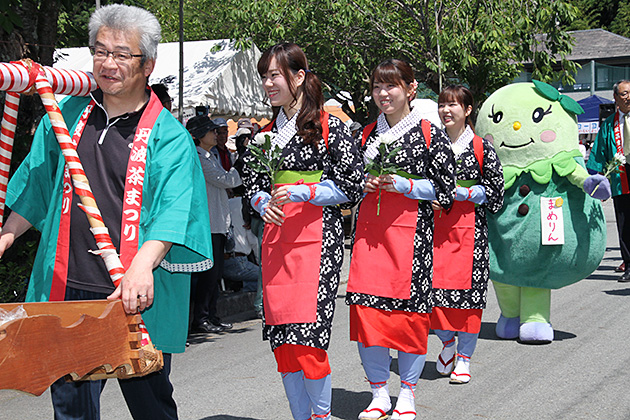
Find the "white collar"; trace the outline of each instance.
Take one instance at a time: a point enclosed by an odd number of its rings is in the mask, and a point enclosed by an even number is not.
[[[277,135],[272,139],[272,144],[277,146],[282,149],[286,146],[286,145],[293,137],[297,132],[297,127],[296,123],[300,110],[295,113],[291,119],[289,120],[281,107],[276,119]]]
[[[413,128],[420,125],[422,120],[419,106],[412,108],[410,113],[398,122],[395,126],[390,128],[384,113],[380,114],[377,120],[376,132],[378,136],[386,133],[396,139],[394,143],[399,141],[403,136]],[[366,148],[364,154],[364,159],[365,163],[368,163],[378,155],[379,141],[372,141]]]
[[[380,114],[377,120],[377,134],[383,134],[387,133],[398,140],[413,128],[419,125],[421,121],[420,107],[418,106],[412,108],[409,114],[407,115],[392,127],[389,126],[384,113]]]
[[[469,125],[467,125],[464,131],[458,138],[455,142],[451,143],[451,147],[457,159],[465,150],[473,139],[474,137],[474,133]]]

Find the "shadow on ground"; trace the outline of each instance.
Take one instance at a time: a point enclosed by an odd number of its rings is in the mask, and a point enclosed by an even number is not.
[[[215,341],[223,336],[227,335],[242,334],[251,330],[252,328],[248,327],[236,329],[228,330],[218,333],[193,333],[188,336],[187,341],[188,344],[198,344],[211,342]]]
[[[355,392],[339,388],[333,388],[332,392],[333,408],[333,417],[344,420],[356,420],[359,413],[369,405],[372,399],[372,394],[369,390],[369,385],[366,380],[366,391],[362,392]],[[396,398],[392,397],[392,404],[395,405]]]
[[[626,288],[624,289],[619,289],[604,291],[605,294],[616,296],[630,296],[630,288]]]

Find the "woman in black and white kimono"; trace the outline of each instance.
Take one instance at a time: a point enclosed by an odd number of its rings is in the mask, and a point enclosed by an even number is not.
[[[387,384],[389,377],[390,349],[397,349],[401,390],[391,419],[411,420],[416,418],[414,390],[425,363],[432,303],[431,288],[433,257],[433,212],[430,200],[437,200],[446,210],[451,206],[455,193],[455,163],[448,139],[444,132],[420,117],[420,109],[409,107],[417,86],[411,66],[403,61],[392,59],[380,63],[373,72],[370,82],[372,97],[381,111],[377,121],[363,129],[361,151],[366,163],[379,160],[381,144],[388,145],[389,150],[401,149],[394,153],[387,153],[386,162],[396,166],[397,173],[390,175],[368,174],[364,191],[366,195],[358,210],[346,302],[350,305],[350,339],[358,342],[359,354],[373,394],[372,403],[359,415],[359,419],[381,419],[386,417],[391,405]]]
[[[473,108],[473,95],[466,87],[450,85],[441,92],[438,99],[438,113],[452,145],[456,160],[458,185],[457,192],[458,201],[448,213],[444,213],[439,203],[434,203],[435,217],[435,256],[441,261],[434,265],[433,292],[435,306],[431,315],[431,327],[443,343],[443,348],[436,362],[436,368],[441,375],[450,375],[450,383],[468,383],[471,379],[469,365],[470,359],[475,349],[481,325],[482,310],[485,308],[489,273],[488,233],[486,212],[496,213],[503,206],[504,186],[503,170],[492,144],[474,133],[470,119]],[[455,347],[455,333],[459,336]]]
[[[244,182],[248,198],[265,222],[262,251],[264,317],[263,338],[270,340],[294,418],[301,420],[312,418],[329,419],[331,398],[330,367],[327,354],[343,255],[343,237],[342,218],[339,204],[351,205],[360,199],[363,183],[363,166],[356,146],[347,127],[337,118],[323,112],[323,99],[320,80],[310,71],[303,51],[295,44],[283,43],[272,47],[263,54],[257,65],[264,89],[274,110],[274,119],[253,141],[260,146],[265,136],[270,136],[272,147],[278,146],[284,159],[279,172],[275,174],[275,186],[267,174],[254,171],[257,159],[251,154],[247,155]]]

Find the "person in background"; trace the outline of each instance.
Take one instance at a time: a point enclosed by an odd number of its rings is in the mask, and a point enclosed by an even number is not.
[[[242,201],[242,197],[238,196],[233,198],[229,199],[229,204],[232,224],[230,230],[230,234],[226,245],[223,278],[229,288],[235,291],[256,292],[257,288],[258,276],[260,269],[258,265],[250,260],[250,254],[259,265],[260,249],[257,237],[253,234],[251,230],[246,228],[243,218]]]
[[[227,121],[223,118],[218,117],[212,120],[216,127],[217,144],[213,149],[213,153],[215,153],[218,157],[222,167],[227,171],[231,169],[233,162],[233,158],[231,152],[227,149],[226,145],[228,138],[228,126]]]
[[[352,122],[349,127],[350,130],[353,138],[357,138],[358,135],[362,128],[361,124],[357,122]]]
[[[191,332],[208,333],[217,333],[232,328],[232,324],[224,322],[217,316],[217,302],[219,294],[219,284],[223,276],[224,254],[227,234],[231,223],[230,213],[226,189],[235,187],[241,184],[241,179],[237,171],[233,168],[228,171],[224,170],[216,156],[210,150],[217,145],[217,125],[206,115],[192,117],[188,122],[186,126],[197,146],[198,155],[205,179],[207,198],[209,209],[214,261],[214,266],[209,270],[197,274]]]
[[[164,107],[170,112],[172,112],[172,99],[168,93],[168,89],[165,85],[161,83],[151,85],[151,88],[158,98]]]
[[[621,255],[623,261],[616,271],[624,272],[618,280],[620,282],[630,282],[630,187],[630,180],[628,176],[630,172],[630,126],[630,80],[619,80],[613,87],[613,95],[617,108],[616,112],[603,122],[593,146],[586,166],[590,173],[603,173],[608,162],[612,161],[615,154],[620,153],[625,156],[627,163],[623,172],[615,172],[611,174],[611,186]]]
[[[391,406],[387,382],[390,374],[390,349],[397,349],[400,380],[400,393],[391,418],[395,420],[412,420],[416,418],[414,390],[424,366],[427,350],[430,316],[432,306],[431,289],[433,266],[433,212],[430,200],[436,200],[446,209],[450,208],[456,191],[454,157],[447,138],[443,131],[421,118],[419,107],[409,107],[416,94],[417,83],[410,65],[402,60],[391,59],[381,62],[374,70],[369,80],[372,97],[381,112],[376,122],[365,127],[361,137],[361,152],[365,163],[380,159],[380,145],[383,141],[401,149],[386,160],[398,169],[398,174],[388,175],[368,172],[364,190],[366,194],[358,207],[346,300],[350,307],[350,338],[358,344],[359,355],[372,391],[372,402],[359,415],[359,419],[385,419]]]
[[[178,419],[170,376],[172,353],[184,352],[187,329],[191,271],[201,271],[211,266],[210,229],[202,170],[190,135],[162,105],[146,83],[155,65],[161,29],[156,17],[144,9],[113,3],[92,13],[89,24],[90,49],[93,56],[93,74],[99,88],[87,97],[67,97],[59,104],[73,139],[79,157],[111,239],[125,269],[124,277],[115,284],[101,256],[89,251],[98,249],[85,213],[79,206],[80,202],[48,117],[43,118],[35,134],[30,152],[9,182],[6,203],[13,210],[3,227],[0,239],[0,255],[13,244],[14,239],[33,226],[42,233],[29,285],[26,301],[61,301],[107,299],[122,299],[124,310],[130,314],[140,313],[154,344],[164,355],[163,371],[118,382],[132,417],[136,419]],[[95,420],[100,418],[100,396],[106,381],[67,382],[63,377],[50,386],[55,420],[78,419]],[[24,413],[24,418],[38,417]],[[127,191],[133,191],[133,201]]]
[[[323,95],[318,77],[309,70],[306,56],[300,47],[292,43],[280,43],[265,51],[258,62],[258,71],[262,79],[264,89],[274,110],[274,119],[264,130],[273,136],[272,143],[281,149],[284,160],[274,186],[268,174],[253,171],[254,155],[246,154],[245,177],[246,195],[265,223],[262,252],[263,294],[264,304],[263,337],[270,341],[294,419],[301,420],[312,418],[327,420],[331,418],[331,371],[327,353],[343,256],[343,233],[341,213],[338,203],[356,203],[361,198],[363,171],[356,146],[346,126],[337,118],[323,112]]]
[[[237,128],[240,129],[246,129],[250,131],[250,139],[253,138],[254,132],[254,126],[249,118],[242,118],[238,120],[237,124]]]
[[[238,188],[234,189],[235,196],[242,196],[242,217],[245,229],[251,232],[256,238],[258,243],[256,253],[260,255],[262,244],[262,240],[264,224],[259,213],[253,210],[252,206],[247,198],[244,189]],[[234,167],[238,170],[242,178],[244,178],[244,157],[246,154],[247,146],[250,141],[252,136],[249,128],[247,128],[247,122],[254,128],[249,119],[240,119],[239,124],[243,126],[238,129],[235,138],[235,147],[236,147]],[[263,309],[262,288],[262,273],[260,259],[258,259],[258,266],[256,294],[253,304],[255,313],[258,318],[262,318]]]
[[[447,213],[437,201],[433,201],[435,231],[434,244],[436,248],[454,245],[455,253],[442,260],[445,264],[434,263],[433,284],[434,307],[431,314],[431,327],[442,342],[443,348],[436,362],[436,369],[442,375],[450,375],[451,383],[468,383],[471,377],[469,363],[475,349],[481,325],[482,312],[486,304],[489,268],[488,233],[486,211],[496,213],[503,206],[504,184],[502,167],[492,144],[474,133],[470,117],[474,107],[472,92],[465,87],[451,85],[442,90],[438,98],[438,113],[449,139],[456,160],[458,185],[456,201]],[[456,238],[448,235],[453,232],[459,232]],[[455,332],[458,336],[455,347]]]

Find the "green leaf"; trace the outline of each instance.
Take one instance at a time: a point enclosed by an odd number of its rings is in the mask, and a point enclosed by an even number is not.
[[[542,96],[549,100],[554,101],[559,100],[560,94],[557,89],[550,85],[537,80],[531,80],[535,86],[536,91]]]
[[[581,105],[574,100],[575,99],[568,97],[570,96],[562,95],[559,101],[561,105],[565,110],[574,114],[577,115],[583,114],[585,112]]]

